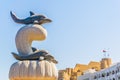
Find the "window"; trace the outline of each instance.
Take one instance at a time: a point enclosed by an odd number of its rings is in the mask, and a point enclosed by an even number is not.
[[[112,71],[112,75],[113,74],[116,72]]]
[[[105,73],[102,73],[102,77],[105,77]]]
[[[94,76],[94,79],[98,78],[96,77],[98,76]]]
[[[115,78],[112,79],[115,80]]]
[[[80,70],[77,70],[77,72],[80,72]]]
[[[107,76],[109,76],[109,72],[107,72]]]

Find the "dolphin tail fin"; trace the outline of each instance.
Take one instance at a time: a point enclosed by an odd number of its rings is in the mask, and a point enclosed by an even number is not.
[[[11,10],[10,12],[11,16],[13,20],[17,23],[19,23],[23,24],[23,20],[18,18],[15,14],[15,12],[14,14]]]
[[[12,51],[12,55],[13,55],[15,59],[20,60],[21,60],[19,55],[13,52]]]

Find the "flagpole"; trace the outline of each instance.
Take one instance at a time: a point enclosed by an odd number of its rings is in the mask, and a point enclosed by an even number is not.
[[[106,54],[106,50],[101,51],[105,54],[103,54],[105,59],[106,58],[107,58]]]
[[[104,58],[109,58],[109,53],[106,52],[109,52],[104,49],[102,52],[104,53],[103,56],[104,54]]]

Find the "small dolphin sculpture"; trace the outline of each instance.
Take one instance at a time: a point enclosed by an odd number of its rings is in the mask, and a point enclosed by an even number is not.
[[[12,53],[13,55],[16,59],[21,61],[26,60],[41,60],[39,61],[44,60],[50,61],[56,64],[59,63],[54,59],[55,58],[46,51],[44,50],[38,50],[40,51],[35,51],[34,54],[27,55],[25,56],[21,56],[13,52]],[[31,48],[34,50],[35,50],[35,48]],[[43,59],[41,59],[42,56]]]
[[[34,14],[31,10],[30,13],[30,17],[28,17],[24,19],[19,19],[12,11],[10,12],[12,19],[17,23],[24,24],[28,25],[26,24],[39,24],[40,25],[46,23],[52,22],[52,20],[48,19],[43,15],[38,14]]]

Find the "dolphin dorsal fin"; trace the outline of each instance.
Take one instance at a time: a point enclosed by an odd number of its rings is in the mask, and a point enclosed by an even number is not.
[[[30,12],[30,16],[35,15],[35,13],[31,11]]]

